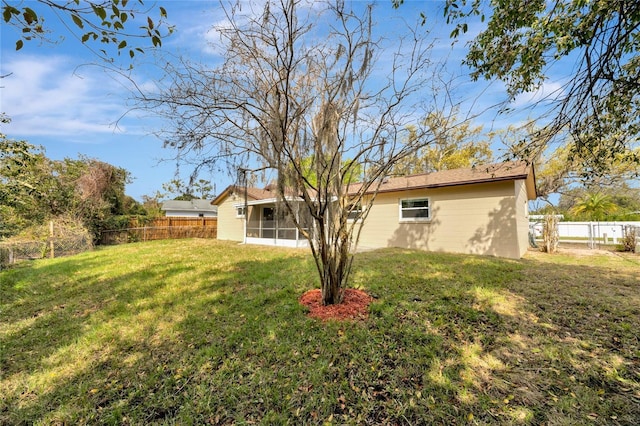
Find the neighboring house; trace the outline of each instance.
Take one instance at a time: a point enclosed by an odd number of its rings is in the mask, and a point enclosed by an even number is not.
[[[511,258],[522,258],[528,247],[528,201],[536,198],[534,167],[521,162],[503,163],[410,176],[385,178],[366,217],[360,236],[358,248],[400,247],[436,251],[489,255]],[[291,222],[285,217],[276,218],[276,191],[246,188],[249,220],[245,222],[244,188],[230,186],[211,203],[219,207],[218,226],[218,238],[253,243],[289,246],[306,246],[308,242],[301,237]],[[359,184],[350,185],[349,192],[356,192]],[[366,199],[361,205],[367,205]]]
[[[164,202],[161,207],[167,217],[217,217],[217,206],[212,205],[209,200],[198,199],[194,199],[189,201],[184,201],[172,200]]]

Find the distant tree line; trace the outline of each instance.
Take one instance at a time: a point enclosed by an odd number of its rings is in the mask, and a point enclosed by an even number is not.
[[[126,170],[95,159],[83,156],[77,159],[52,160],[46,156],[43,148],[31,144],[25,141],[8,139],[5,135],[0,134],[0,238],[13,236],[27,232],[30,227],[39,226],[49,220],[62,217],[75,220],[83,224],[96,240],[102,230],[126,226],[132,215],[143,216],[147,214],[145,208],[131,197],[125,194],[125,186],[130,180],[130,174]]]

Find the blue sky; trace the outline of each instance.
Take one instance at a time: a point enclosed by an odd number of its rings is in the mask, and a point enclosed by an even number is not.
[[[13,139],[22,139],[45,148],[48,156],[53,159],[76,158],[79,154],[98,159],[127,169],[135,179],[127,188],[127,193],[140,201],[142,194],[152,194],[177,175],[187,180],[192,168],[171,160],[175,153],[162,147],[162,141],[152,134],[165,125],[150,113],[131,111],[131,95],[127,82],[100,65],[100,60],[77,40],[55,17],[47,13],[45,22],[54,32],[56,43],[27,42],[21,51],[15,52],[16,32],[2,23],[0,74],[9,76],[0,80],[0,110],[13,119],[9,125],[2,125],[2,133]],[[451,29],[442,22],[442,2],[407,2],[398,10],[393,10],[389,0],[377,4],[374,18],[380,23],[379,32],[392,32],[399,20],[412,21],[418,19],[420,12],[427,12],[427,26],[438,39],[434,54],[448,57],[448,69],[459,77],[458,96],[467,99],[467,107],[482,111],[505,97],[505,91],[501,83],[471,82],[466,76],[467,70],[460,65],[464,52],[464,39],[453,50],[448,35]],[[225,21],[217,2],[203,1],[156,2],[167,9],[170,25],[175,25],[176,33],[164,41],[161,52],[184,55],[190,58],[214,63],[219,53],[215,46],[216,34],[211,28]],[[152,84],[158,74],[153,51],[137,56],[134,63],[133,78],[140,85]],[[495,110],[490,109],[475,121],[490,131],[526,118],[526,112],[510,117],[496,117]],[[219,193],[234,180],[225,170],[198,176],[214,182]],[[518,98],[513,106],[523,108],[530,104],[535,94]],[[559,82],[549,81],[540,91],[546,93],[561,86]],[[472,37],[479,29],[472,26],[465,39]],[[39,13],[47,10],[34,2],[32,7]]]

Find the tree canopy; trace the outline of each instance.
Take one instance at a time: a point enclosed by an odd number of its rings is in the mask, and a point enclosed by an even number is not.
[[[44,150],[25,141],[11,140],[0,134],[0,214],[0,236],[5,237],[13,235],[31,226],[39,225],[52,218],[67,215],[79,218],[97,239],[101,230],[110,226],[110,221],[117,216],[142,213],[138,204],[132,198],[125,195],[125,186],[130,177],[126,170],[95,159],[84,157],[77,159],[51,160],[45,154]]]
[[[618,210],[618,206],[614,203],[608,195],[600,192],[586,194],[569,210],[574,214],[592,220],[596,220],[600,221],[605,219],[609,215],[614,213]]]
[[[546,110],[540,121],[547,123],[540,128],[536,137],[524,146],[520,155],[531,159],[542,153],[552,140],[560,140],[569,146],[569,155],[581,163],[580,171],[587,177],[605,174],[612,160],[640,164],[640,153],[637,149],[640,126],[639,104],[640,98],[638,45],[640,47],[640,3],[635,0],[587,1],[560,0],[549,2],[541,0],[516,0],[483,2],[475,0],[446,0],[443,14],[452,26],[451,37],[457,39],[477,23],[483,30],[469,43],[465,62],[471,69],[473,79],[500,79],[505,83],[511,100],[523,93],[534,91],[546,81],[553,66],[567,59],[570,75],[561,89],[547,96],[545,100]],[[392,0],[397,8],[403,0]]]
[[[143,0],[134,0],[66,1],[39,0],[21,5],[3,1],[2,10],[4,23],[16,29],[16,50],[22,49],[25,43],[33,41],[58,42],[65,38],[60,34],[56,37],[51,25],[45,20],[44,13],[48,8],[63,23],[70,33],[89,47],[92,42],[102,47],[95,50],[91,47],[102,59],[111,60],[108,49],[112,47],[116,49],[118,55],[125,51],[131,58],[144,51],[143,47],[133,44],[132,39],[147,40],[155,47],[161,46],[162,39],[173,32],[173,28],[166,26],[167,11],[164,7],[158,5],[157,16],[152,16],[153,7],[145,7]],[[136,20],[138,15],[147,15],[142,22]]]
[[[476,164],[483,164],[488,163],[492,160],[493,156],[489,140],[479,140],[482,133],[482,126],[473,126],[471,121],[461,122],[455,112],[448,115],[438,112],[434,112],[427,115],[422,124],[429,132],[422,136],[432,138],[431,142],[410,155],[397,162],[392,169],[392,174],[404,175],[433,172],[458,168],[469,168]],[[418,137],[413,130],[408,137],[413,138]]]
[[[210,199],[214,198],[214,186],[208,181],[204,179],[192,179],[186,183],[183,180],[176,178],[161,185],[164,193],[158,193],[157,196],[161,199],[170,198],[168,199],[187,201],[194,199]]]

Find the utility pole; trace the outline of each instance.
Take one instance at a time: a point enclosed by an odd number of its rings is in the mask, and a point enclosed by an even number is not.
[[[250,169],[242,167],[238,167],[238,180],[240,185],[244,187],[244,234],[243,241],[246,245],[247,237],[248,211],[248,203],[247,178],[246,176],[247,172],[251,172],[251,173],[264,170],[270,167],[263,167],[255,169]]]

